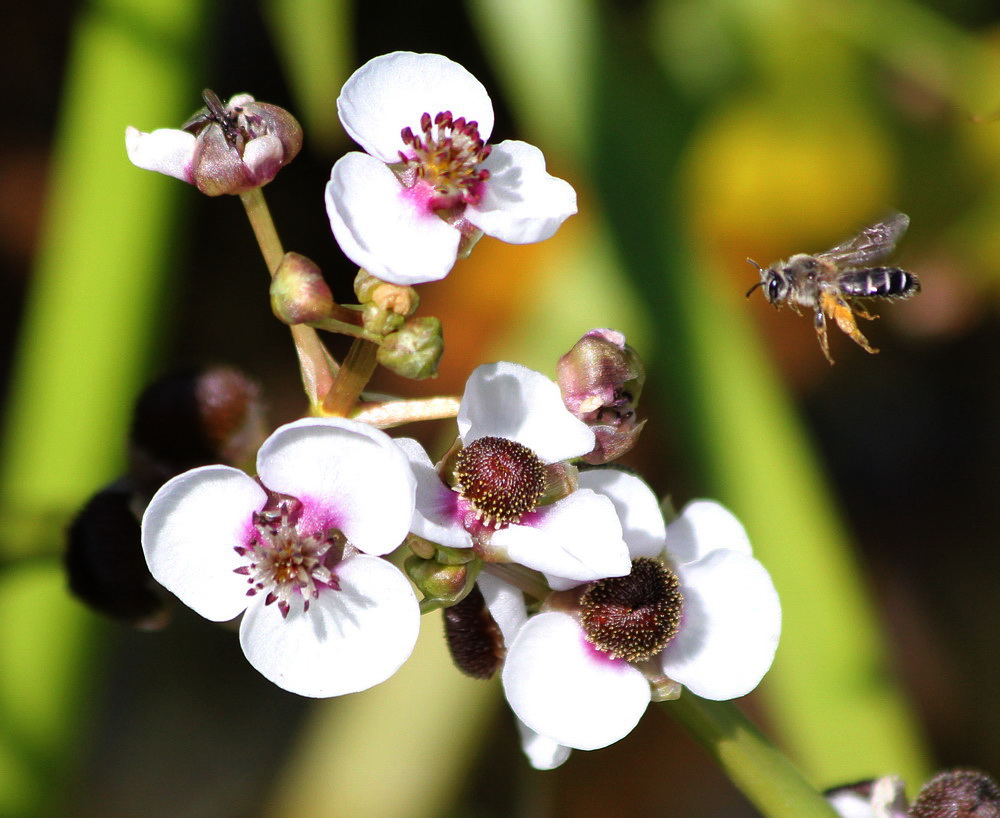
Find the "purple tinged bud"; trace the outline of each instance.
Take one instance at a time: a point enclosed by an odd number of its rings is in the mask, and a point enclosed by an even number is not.
[[[566,408],[594,431],[597,441],[595,449],[582,460],[597,465],[616,459],[633,447],[645,422],[638,422],[635,412],[645,378],[645,371],[637,353],[625,343],[625,335],[609,329],[595,329],[584,335],[570,351],[560,359],[557,365],[557,378]]]
[[[329,317],[334,305],[333,296],[318,266],[307,257],[293,252],[287,252],[271,280],[270,293],[272,311],[279,320],[289,325],[315,323]]]
[[[409,318],[399,330],[388,335],[384,338],[377,353],[377,360],[383,366],[401,376],[412,379],[422,379],[436,377],[438,364],[443,353],[444,347],[441,321],[435,317]]]
[[[146,134],[130,127],[126,131],[126,148],[130,161],[139,167],[173,176],[193,184],[206,195],[239,194],[266,184],[298,154],[302,144],[302,129],[293,116],[278,106],[256,101],[248,94],[235,95],[225,105],[213,91],[206,90],[203,95],[207,106],[196,114],[179,130],[163,129]]]

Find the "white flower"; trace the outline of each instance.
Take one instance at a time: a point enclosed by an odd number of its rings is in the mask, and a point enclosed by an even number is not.
[[[631,576],[588,585],[577,608],[553,607],[528,619],[510,645],[502,676],[506,696],[517,717],[530,729],[562,746],[588,750],[607,746],[630,733],[651,699],[650,679],[658,685],[661,698],[670,697],[672,683],[679,683],[704,698],[720,700],[742,696],[754,689],[772,662],[780,631],[780,603],[768,573],[753,556],[744,528],[725,508],[711,501],[693,501],[666,530],[654,495],[640,479],[612,469],[582,472],[580,482],[614,500],[634,564]],[[615,615],[615,607],[632,615]],[[644,602],[630,604],[637,594]]]
[[[364,424],[342,419],[305,419],[279,428],[260,448],[257,461],[258,480],[225,465],[193,469],[167,482],[152,499],[142,522],[142,545],[153,577],[197,612],[212,621],[228,621],[243,613],[239,639],[249,662],[270,681],[292,692],[315,697],[334,696],[366,689],[390,677],[411,654],[419,626],[418,605],[407,580],[392,564],[378,557],[395,549],[406,536],[413,510],[414,481],[405,459],[387,435]]]
[[[544,573],[552,588],[565,589],[589,580],[628,573],[630,564],[618,517],[611,499],[583,487],[552,503],[536,505],[545,488],[546,467],[590,452],[594,444],[594,433],[565,409],[557,385],[541,374],[517,364],[502,362],[478,367],[469,378],[457,418],[463,450],[456,459],[456,490],[443,481],[419,443],[406,439],[396,441],[408,455],[417,481],[416,508],[411,531],[432,542],[455,548],[474,547],[486,561],[517,563]]]
[[[339,117],[346,131],[367,153],[349,152],[334,165],[326,191],[326,204],[333,232],[345,255],[380,279],[405,286],[445,278],[459,255],[467,253],[481,233],[515,244],[539,242],[552,236],[564,220],[577,211],[575,192],[569,184],[548,174],[540,150],[519,140],[487,145],[495,119],[487,90],[463,67],[441,55],[395,52],[370,60],[347,80],[337,101]]]

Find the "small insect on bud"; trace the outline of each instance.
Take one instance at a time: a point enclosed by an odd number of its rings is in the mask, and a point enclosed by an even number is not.
[[[633,447],[645,422],[638,422],[635,413],[645,377],[645,371],[637,353],[625,343],[625,336],[613,330],[595,329],[585,334],[557,364],[557,378],[567,409],[594,430],[597,441],[595,449],[583,458],[585,462],[596,465],[616,459]]]
[[[444,609],[445,636],[454,662],[463,673],[478,679],[489,679],[500,669],[506,654],[501,630],[487,608],[484,597],[475,585],[467,596],[454,606]]]
[[[238,466],[250,461],[266,435],[258,386],[236,369],[229,367],[214,367],[205,369],[184,371],[164,377],[147,387],[136,403],[130,435],[130,472],[142,495],[150,496],[168,479],[190,468],[217,463]]]
[[[970,770],[956,770],[938,774],[923,787],[911,805],[909,815],[913,818],[1000,818],[1000,787],[994,779],[984,773]]]
[[[401,376],[412,379],[423,379],[436,377],[438,364],[443,353],[444,347],[441,321],[435,317],[409,318],[399,330],[390,334],[384,338],[377,353],[377,360],[383,366]]]
[[[126,131],[126,148],[130,161],[138,167],[166,174],[195,185],[201,192],[211,196],[242,193],[267,183],[298,154],[302,143],[302,128],[292,115],[278,106],[256,101],[249,94],[238,94],[225,103],[212,91],[207,89],[202,93],[206,106],[189,119],[180,129],[159,129],[147,134],[130,127]]]
[[[271,280],[270,297],[273,314],[282,322],[289,325],[315,323],[329,317],[334,304],[333,296],[318,266],[308,258],[298,253],[287,252]]]
[[[143,629],[153,630],[164,626],[169,618],[170,605],[168,596],[152,577],[144,559],[140,541],[140,525],[131,507],[132,490],[127,485],[119,484],[102,490],[92,497],[70,526],[64,560],[70,589],[78,598],[100,613]]]

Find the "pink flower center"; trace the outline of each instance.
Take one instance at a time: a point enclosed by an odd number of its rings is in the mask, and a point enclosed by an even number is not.
[[[283,617],[287,617],[292,599],[300,595],[304,601],[304,610],[308,610],[310,600],[318,597],[321,588],[339,590],[339,584],[332,568],[341,559],[346,541],[342,533],[336,530],[305,533],[300,532],[296,525],[301,512],[301,504],[294,500],[282,500],[275,509],[266,509],[253,515],[253,532],[248,546],[236,546],[237,553],[247,559],[247,564],[234,571],[245,576],[250,587],[246,595],[252,596],[262,592],[267,593],[265,605],[276,603]]]
[[[491,148],[480,138],[477,121],[468,122],[463,118],[454,119],[450,111],[444,111],[432,118],[427,112],[421,116],[421,134],[415,135],[409,126],[402,130],[401,137],[409,151],[400,151],[400,157],[405,166],[403,176],[411,178],[411,185],[421,180],[434,190],[434,198],[430,206],[436,211],[447,210],[465,205],[478,203],[482,194],[482,185],[489,176],[489,171],[478,167],[490,153]]]

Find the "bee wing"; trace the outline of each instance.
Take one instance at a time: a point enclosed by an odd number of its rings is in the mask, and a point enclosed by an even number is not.
[[[882,259],[889,255],[909,225],[909,217],[905,214],[897,212],[889,216],[883,221],[864,228],[858,235],[822,253],[817,254],[818,258],[828,259],[842,266],[866,266]]]

